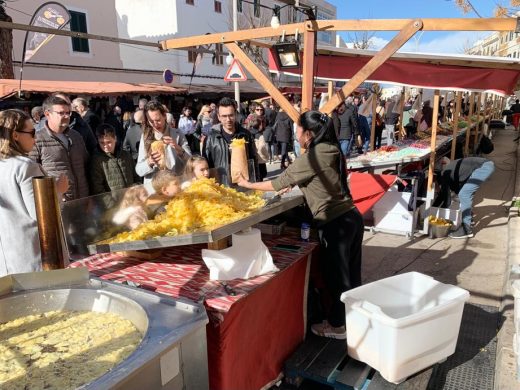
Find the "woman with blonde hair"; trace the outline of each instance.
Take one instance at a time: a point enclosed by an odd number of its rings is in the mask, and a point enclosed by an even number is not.
[[[1,222],[0,227],[0,277],[8,274],[37,271],[41,270],[41,255],[32,182],[33,177],[46,175],[40,165],[31,160],[28,156],[35,143],[35,131],[33,123],[29,115],[20,110],[10,109],[0,112],[0,186],[1,190],[0,195],[0,218]],[[68,187],[68,181],[64,175],[58,181],[58,192],[65,193]]]

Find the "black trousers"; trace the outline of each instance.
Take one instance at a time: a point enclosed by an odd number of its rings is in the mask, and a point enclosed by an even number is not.
[[[340,300],[340,296],[344,292],[361,285],[362,242],[364,231],[363,219],[357,208],[351,210],[327,223],[318,228],[320,244],[320,265],[322,273],[327,289],[330,294],[332,302],[330,311],[326,317],[331,325],[335,327],[343,326],[345,323],[345,306]]]

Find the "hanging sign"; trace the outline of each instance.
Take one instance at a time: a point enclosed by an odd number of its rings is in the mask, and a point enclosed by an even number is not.
[[[234,59],[226,73],[224,80],[229,82],[236,81],[246,81],[247,77],[245,73],[237,59]]]

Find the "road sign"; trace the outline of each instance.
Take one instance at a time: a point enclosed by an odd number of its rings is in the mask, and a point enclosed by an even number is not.
[[[174,75],[173,72],[168,69],[165,69],[163,73],[163,78],[165,82],[169,84],[173,82]]]
[[[247,77],[239,62],[235,59],[234,59],[226,73],[224,80],[229,82],[234,81],[246,81]]]

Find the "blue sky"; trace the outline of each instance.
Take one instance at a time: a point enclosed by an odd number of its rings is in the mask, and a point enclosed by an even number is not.
[[[464,14],[457,8],[452,0],[331,0],[327,0],[337,7],[337,19],[389,19],[412,18],[455,18],[478,17],[475,13]],[[465,47],[470,46],[477,40],[489,35],[489,32],[462,32],[418,32],[400,51],[414,52],[447,53],[463,53]],[[489,0],[472,0],[473,5],[482,17],[492,17],[495,1]],[[373,40],[375,49],[382,48],[397,32],[376,32]],[[340,33],[345,41],[352,40],[355,35],[351,32]]]

